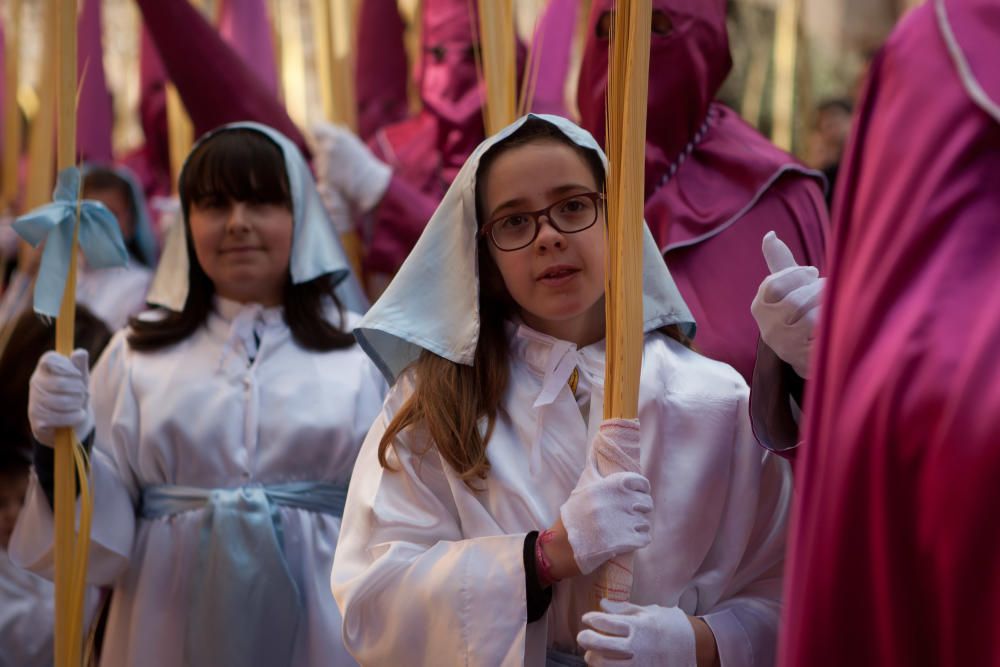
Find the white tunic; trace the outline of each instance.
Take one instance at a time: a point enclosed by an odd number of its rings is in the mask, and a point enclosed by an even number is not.
[[[129,317],[136,315],[146,309],[145,299],[151,283],[153,274],[149,269],[139,264],[134,260],[130,260],[130,265],[126,267],[103,269],[82,268],[78,273],[76,294],[78,303],[85,306],[95,315],[104,322],[112,333],[127,325]]]
[[[91,389],[97,426],[93,471],[95,502],[89,582],[115,586],[102,659],[102,666],[181,666],[189,574],[195,565],[204,509],[151,520],[135,518],[142,489],[162,483],[212,489],[302,481],[348,482],[361,441],[381,407],[386,384],[358,346],[324,353],[307,352],[294,343],[279,311],[221,301],[203,328],[182,342],[156,353],[139,353],[128,348],[124,331],[116,335],[92,374]],[[327,584],[340,525],[339,518],[278,505],[283,535],[283,552],[291,574],[301,592],[305,613],[296,641],[292,665],[352,665],[339,638],[340,616]],[[12,558],[43,573],[50,566],[52,513],[33,475],[26,503],[12,539]],[[238,618],[228,619],[227,633],[260,633],[268,629],[247,626]],[[248,361],[255,330],[260,340],[253,363]]]
[[[584,577],[556,584],[552,603],[544,620],[528,625],[522,548],[526,533],[551,526],[580,476],[591,437],[601,420],[603,401],[604,343],[581,349],[522,327],[512,333],[510,380],[488,449],[491,471],[477,492],[464,483],[420,433],[409,430],[399,437],[393,472],[379,467],[376,450],[386,426],[412,391],[412,378],[405,374],[393,388],[360,453],[351,486],[331,583],[344,618],[344,640],[352,654],[365,665],[543,665],[547,646],[574,653],[582,614],[588,610],[592,578]],[[641,465],[650,482],[655,505],[651,546],[636,552],[633,603],[680,607],[689,614],[702,616],[713,629],[724,666],[772,665],[779,617],[787,511],[792,488],[788,464],[764,452],[752,438],[747,413],[747,387],[734,369],[698,355],[658,332],[646,335],[640,393]],[[584,378],[576,393],[594,391],[593,400],[573,396],[562,377],[550,382],[563,354],[572,355]]]
[[[11,562],[6,551],[0,548],[0,667],[46,667],[52,665],[53,658],[54,588],[51,582],[32,573],[19,568]]]
[[[54,586],[50,581],[19,567],[12,563],[6,550],[0,549],[0,667],[49,667],[53,664]],[[100,601],[100,593],[92,588],[87,591],[85,599],[85,628],[89,626]]]

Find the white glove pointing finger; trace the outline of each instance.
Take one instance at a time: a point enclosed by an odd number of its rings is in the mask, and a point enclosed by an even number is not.
[[[600,666],[667,667],[696,667],[696,646],[694,630],[686,614],[677,607],[641,606],[626,602],[616,602],[601,600],[601,612],[587,612],[582,618],[583,623],[589,627],[578,634],[577,640],[579,645],[586,650],[585,661],[592,667]]]
[[[33,435],[38,442],[54,447],[56,429],[63,427],[73,428],[78,440],[83,440],[93,428],[94,420],[90,405],[88,388],[89,380],[88,353],[82,349],[76,349],[69,358],[52,351],[47,352],[41,357],[31,378],[29,388],[28,415]]]
[[[765,235],[762,248],[764,257],[772,273],[764,279],[751,305],[751,311],[758,325],[762,340],[784,361],[790,364],[801,377],[806,378],[810,375],[809,361],[815,329],[818,320],[825,283],[814,266],[797,266],[790,250],[772,231]]]

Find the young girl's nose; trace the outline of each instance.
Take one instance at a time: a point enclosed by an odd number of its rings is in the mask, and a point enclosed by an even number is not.
[[[249,226],[248,212],[245,202],[233,202],[227,222],[227,230],[233,233],[241,232],[247,230]]]
[[[543,251],[549,248],[561,248],[565,247],[566,241],[565,236],[552,225],[548,216],[542,216],[537,220],[540,227],[535,242],[535,246],[539,251]]]

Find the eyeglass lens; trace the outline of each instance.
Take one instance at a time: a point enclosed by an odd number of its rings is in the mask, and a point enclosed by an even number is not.
[[[596,222],[598,210],[595,201],[588,196],[580,195],[568,198],[555,203],[547,211],[547,217],[554,228],[563,233],[573,233],[582,231]],[[539,220],[537,216],[525,213],[516,213],[500,219],[493,225],[491,234],[497,247],[502,250],[514,250],[526,246],[535,238]]]

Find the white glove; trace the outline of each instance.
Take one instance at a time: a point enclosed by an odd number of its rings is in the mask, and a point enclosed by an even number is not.
[[[667,667],[696,667],[696,646],[694,630],[686,614],[677,607],[640,606],[627,602],[617,602],[601,599],[601,612],[588,612],[582,616],[583,623],[591,628],[581,631],[577,637],[578,644],[586,650],[585,662],[592,667],[602,666]]]
[[[317,188],[323,205],[336,231],[341,236],[354,230],[350,206],[344,196],[338,188],[322,182],[317,182]]]
[[[318,184],[321,194],[332,188],[339,190],[361,213],[368,213],[378,204],[388,187],[392,173],[391,168],[376,157],[364,143],[350,130],[334,124],[319,123],[312,128],[318,145],[315,164]]]
[[[76,349],[69,358],[52,351],[46,352],[40,359],[30,380],[28,414],[31,429],[35,439],[44,445],[54,446],[56,429],[63,427],[73,428],[80,442],[94,429],[94,416],[90,405],[88,388],[89,378],[88,355],[86,350]]]
[[[649,480],[637,472],[615,472],[602,477],[595,460],[595,451],[629,452],[638,450],[639,428],[635,421],[631,427],[623,427],[619,419],[603,422],[593,442],[584,470],[576,487],[559,510],[575,560],[582,574],[588,574],[613,557],[645,547],[652,541],[650,517],[653,507]],[[618,467],[625,470],[625,464]]]
[[[818,270],[811,266],[798,266],[789,248],[771,231],[763,239],[763,253],[771,273],[761,284],[751,306],[751,311],[758,325],[762,339],[782,360],[791,365],[799,376],[807,379],[810,374],[810,354],[820,311],[822,297],[826,279],[820,278]]]

